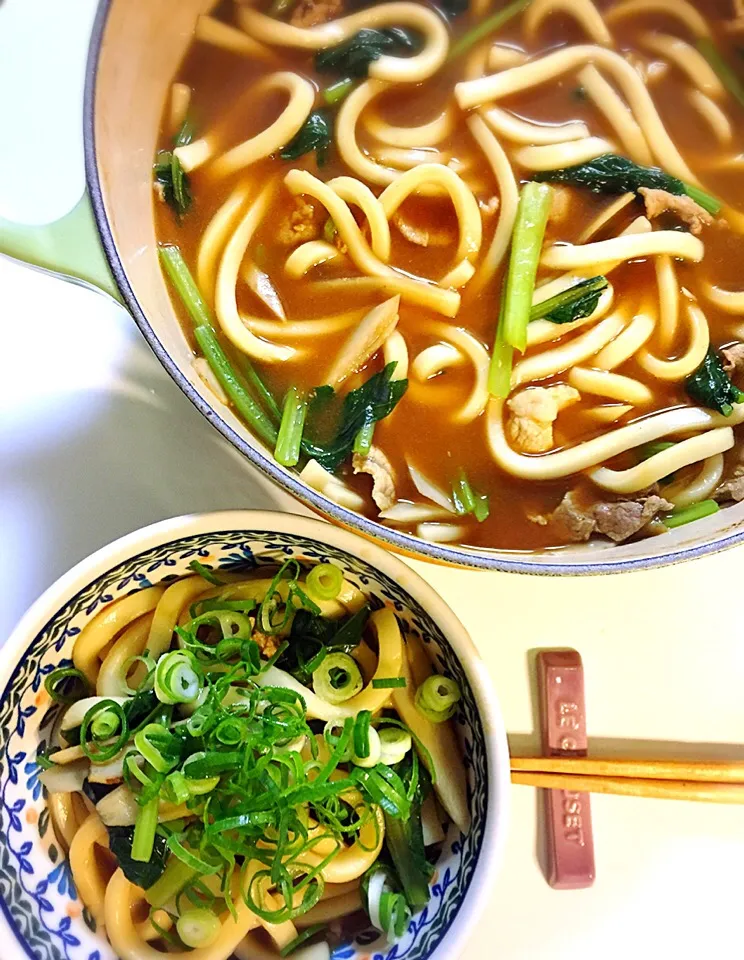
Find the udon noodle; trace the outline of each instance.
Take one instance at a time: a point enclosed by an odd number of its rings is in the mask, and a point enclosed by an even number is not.
[[[515,0],[511,2],[428,0],[347,5],[346,0],[226,0],[200,22],[163,114],[162,148],[156,169],[157,221],[166,271],[185,300],[184,325],[194,344],[198,375],[215,400],[230,403],[282,464],[343,505],[430,540],[527,551],[601,537],[619,541],[660,533],[744,498],[744,462],[737,424],[743,419],[744,293],[739,267],[744,241],[744,80],[736,47],[744,22],[737,0]]]
[[[77,892],[100,934],[105,934],[119,960],[226,960],[230,957],[282,956],[307,947],[316,960],[371,925],[392,942],[406,932],[412,914],[426,906],[436,858],[450,821],[467,833],[470,821],[465,771],[451,719],[462,693],[454,680],[436,673],[420,640],[403,636],[393,608],[372,609],[366,597],[330,562],[304,570],[290,559],[279,568],[259,568],[248,576],[191,563],[196,574],[149,587],[104,605],[75,639],[71,663],[49,674],[45,689],[58,704],[49,751],[40,759],[53,829],[66,852]]]

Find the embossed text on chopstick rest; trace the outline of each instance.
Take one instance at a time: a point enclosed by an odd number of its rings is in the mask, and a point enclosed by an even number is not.
[[[542,651],[537,658],[539,679],[543,753],[547,755],[586,755],[587,739],[582,661],[577,651],[562,651]],[[589,794],[563,790],[547,790],[545,799],[546,835],[548,846],[548,879],[551,886],[563,889],[574,889],[592,885],[595,873]]]

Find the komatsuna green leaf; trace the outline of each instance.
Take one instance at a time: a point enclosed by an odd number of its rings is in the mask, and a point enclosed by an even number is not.
[[[717,410],[725,416],[730,416],[733,411],[733,404],[744,401],[744,393],[733,384],[724,369],[719,357],[713,348],[709,348],[703,363],[685,382],[685,389],[689,396],[696,402],[708,408]]]
[[[323,110],[318,110],[312,112],[298,132],[280,152],[281,159],[293,161],[298,159],[302,156],[315,151],[319,167],[323,166],[327,159],[328,152],[333,138],[333,124],[331,116]]]
[[[156,833],[152,855],[147,863],[133,860],[131,856],[134,827],[108,827],[110,849],[116,858],[124,874],[129,881],[144,889],[150,887],[164,872],[166,861],[169,854],[166,838]]]
[[[412,31],[396,27],[382,29],[364,28],[348,39],[335,46],[318,52],[315,58],[315,67],[320,72],[333,72],[346,77],[366,77],[371,64],[383,55],[413,54],[418,48],[420,43],[418,35]]]
[[[602,293],[609,285],[607,279],[602,276],[597,276],[579,282],[552,297],[533,306],[530,313],[530,321],[543,318],[558,324],[573,322],[591,315],[596,308]]]
[[[307,456],[316,460],[327,470],[333,471],[351,455],[356,435],[365,426],[385,418],[391,413],[406,391],[408,383],[407,379],[391,380],[396,365],[395,360],[355,390],[351,391],[345,398],[340,417],[340,424],[335,437],[329,444],[321,446],[303,438],[303,450]]]
[[[597,193],[611,194],[636,193],[642,188],[662,190],[677,196],[687,195],[714,216],[720,211],[721,205],[719,201],[693,185],[689,184],[657,167],[642,166],[624,157],[612,154],[605,154],[587,162],[563,168],[535,173],[534,178],[537,182],[564,183],[585,188]]]
[[[154,166],[155,181],[162,186],[165,201],[173,210],[179,220],[187,213],[191,206],[193,199],[189,178],[177,157],[173,151],[159,151]],[[190,143],[193,137],[194,129],[192,121],[187,117],[174,138],[174,149]]]

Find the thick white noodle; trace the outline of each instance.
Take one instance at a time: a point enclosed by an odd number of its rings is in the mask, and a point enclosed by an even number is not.
[[[411,372],[419,381],[424,382],[439,375],[449,368],[463,363],[465,358],[451,343],[438,343],[425,348],[416,356],[411,365]]]
[[[713,97],[724,97],[726,92],[722,82],[702,54],[693,46],[680,38],[655,32],[648,32],[642,36],[641,41],[642,45],[674,64],[682,71],[697,89],[706,94]]]
[[[288,360],[296,354],[295,348],[277,345],[259,338],[250,331],[238,311],[236,297],[236,287],[240,265],[255,231],[267,212],[276,193],[276,182],[270,182],[265,185],[236,228],[225,249],[218,269],[215,293],[215,313],[224,333],[238,348],[252,357],[268,362],[279,362]]]
[[[556,13],[574,18],[593,42],[611,47],[614,45],[612,36],[608,29],[602,16],[590,0],[532,0],[523,17],[523,25],[525,34],[530,41],[535,41],[542,24],[549,16]]]
[[[418,83],[433,75],[444,63],[449,47],[449,33],[442,17],[433,10],[415,3],[403,2],[383,3],[335,20],[309,28],[295,26],[264,14],[241,3],[237,7],[236,15],[242,29],[256,39],[270,46],[281,46],[310,51],[325,49],[351,37],[363,28],[409,27],[423,34],[424,44],[419,52],[409,57],[383,55],[369,65],[369,78],[401,83]]]
[[[680,509],[709,498],[714,492],[721,480],[724,468],[724,454],[718,453],[706,459],[702,464],[700,471],[689,481],[682,484],[677,483],[664,488],[664,498],[671,502]]]
[[[659,299],[659,316],[657,330],[658,346],[663,350],[668,350],[674,341],[676,335],[679,319],[679,289],[674,262],[670,256],[660,256],[655,259],[655,267]]]
[[[328,186],[332,188],[336,194],[348,204],[356,205],[365,214],[370,230],[370,242],[373,253],[384,263],[389,262],[391,242],[389,223],[381,204],[366,184],[354,178],[346,176],[340,176],[328,181]]]
[[[412,127],[394,125],[385,120],[373,111],[369,111],[364,118],[366,130],[382,143],[399,148],[411,148],[433,146],[439,143],[453,132],[457,118],[453,105],[448,104],[434,120]]]
[[[589,393],[636,406],[648,405],[654,402],[654,393],[648,386],[633,378],[613,373],[608,371],[575,367],[570,370],[568,377],[568,383],[582,393]]]
[[[199,15],[197,19],[194,34],[195,40],[211,44],[241,55],[271,63],[277,63],[277,58],[274,51],[248,36],[242,31],[208,15]]]
[[[730,291],[705,281],[702,286],[702,290],[707,299],[725,313],[736,315],[744,315],[744,291]]]
[[[624,315],[618,311],[606,317],[588,331],[555,348],[525,358],[516,363],[512,372],[511,383],[512,389],[525,383],[546,379],[586,361],[612,341],[622,330],[626,322]]]
[[[608,153],[615,153],[616,149],[614,145],[605,139],[597,137],[588,137],[583,139],[551,144],[530,146],[524,146],[514,150],[512,155],[515,162],[528,170],[543,171],[553,170],[586,162]]]
[[[464,110],[495,101],[549,81],[567,72],[576,70],[588,63],[593,63],[612,75],[622,91],[657,161],[666,171],[691,183],[699,182],[685,162],[663,124],[644,82],[631,65],[620,55],[597,45],[576,45],[557,50],[521,66],[495,74],[456,84],[455,93],[458,102]]]
[[[656,454],[633,467],[623,470],[618,470],[602,467],[589,471],[589,478],[597,485],[616,494],[631,494],[647,488],[667,476],[682,468],[726,451],[734,446],[734,434],[731,427],[718,427],[682,441]]]
[[[691,88],[686,91],[688,100],[706,122],[720,144],[727,145],[731,143],[733,136],[733,128],[730,120],[719,104],[698,89]]]
[[[682,407],[654,414],[566,449],[539,456],[518,454],[508,445],[504,430],[502,400],[492,399],[487,410],[487,435],[491,453],[496,463],[509,474],[526,480],[554,480],[586,470],[629,450],[664,437],[722,427],[732,427],[744,421],[744,404],[736,404],[730,418],[698,407]]]
[[[673,360],[664,360],[655,356],[645,347],[639,351],[636,360],[641,367],[658,380],[672,382],[681,380],[693,373],[705,359],[710,343],[710,334],[707,319],[702,310],[694,303],[689,303],[687,313],[690,332],[689,346],[683,356]]]
[[[488,401],[488,379],[489,355],[483,345],[473,334],[456,326],[438,321],[429,321],[421,330],[425,330],[446,343],[452,344],[457,350],[471,361],[475,375],[474,385],[466,402],[454,414],[452,419],[456,422],[467,423],[477,418],[484,410]]]
[[[528,54],[522,49],[496,42],[491,46],[484,63],[484,67],[493,71],[505,69],[522,64],[529,58]]]
[[[489,247],[479,264],[475,274],[469,285],[469,293],[476,294],[488,283],[498,269],[508,249],[514,225],[519,198],[518,186],[509,160],[501,146],[482,118],[478,114],[468,118],[467,123],[471,133],[485,155],[495,176],[499,189],[500,198],[499,219]]]
[[[614,88],[593,65],[589,64],[579,72],[578,79],[582,87],[613,128],[628,156],[639,164],[652,165],[653,158],[645,137],[628,106],[617,93]]]
[[[202,233],[197,255],[196,274],[198,287],[202,295],[210,299],[214,289],[214,276],[217,260],[238,215],[245,204],[250,192],[250,184],[239,184],[215,213]]]
[[[291,253],[285,262],[284,271],[290,277],[296,279],[303,276],[316,266],[338,259],[343,256],[340,250],[334,245],[323,240],[314,240],[301,244]]]
[[[386,366],[392,362],[396,362],[396,366],[391,376],[391,380],[399,380],[406,379],[408,375],[409,357],[407,344],[402,334],[396,329],[385,341],[383,345],[383,352],[384,362]]]
[[[457,541],[462,541],[467,531],[466,527],[462,525],[432,522],[423,522],[418,525],[416,529],[417,536],[425,540],[436,543],[441,543]]]
[[[672,230],[659,230],[651,233],[621,236],[581,245],[576,245],[567,243],[555,244],[545,249],[541,258],[541,264],[549,269],[568,270],[595,266],[603,262],[618,260],[622,261],[651,256],[666,255],[694,262],[701,262],[704,252],[704,245],[698,238],[689,233]]]
[[[496,134],[514,142],[529,145],[547,145],[589,138],[589,129],[583,121],[573,121],[561,124],[545,124],[523,119],[500,107],[494,105],[482,110],[481,115]]]
[[[654,319],[646,313],[639,313],[615,340],[602,349],[595,358],[592,365],[597,368],[607,370],[613,370],[620,366],[634,355],[652,335],[655,325]]]
[[[654,13],[662,13],[674,18],[687,27],[694,36],[699,37],[710,36],[710,29],[705,19],[692,3],[682,0],[624,0],[605,12],[604,19],[607,24],[612,25],[627,17],[644,16]]]

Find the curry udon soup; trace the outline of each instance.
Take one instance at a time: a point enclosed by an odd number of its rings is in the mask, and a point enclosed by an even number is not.
[[[154,170],[162,264],[180,297],[199,372],[220,399],[230,402],[281,462],[339,503],[430,540],[509,549],[535,549],[600,538],[618,541],[660,533],[744,497],[738,425],[744,418],[738,373],[744,362],[744,285],[739,275],[744,243],[744,69],[738,44],[744,36],[741,2],[536,0],[493,6],[486,0],[357,4],[350,0],[263,0],[222,4],[196,24],[194,42],[165,106],[161,148]]]

